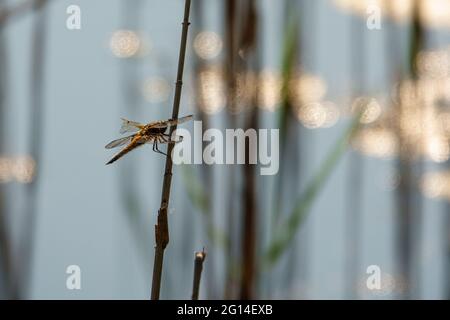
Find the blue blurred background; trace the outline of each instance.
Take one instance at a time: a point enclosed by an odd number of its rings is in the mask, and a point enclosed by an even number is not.
[[[381,30],[367,29],[367,2],[320,0],[257,0],[253,1],[193,0],[180,115],[191,114],[216,128],[243,127],[251,112],[246,97],[231,111],[226,80],[222,80],[232,58],[239,62],[231,73],[238,83],[258,88],[261,96],[256,105],[260,128],[287,128],[280,160],[280,172],[275,176],[256,176],[255,270],[252,294],[255,298],[297,299],[447,299],[450,295],[449,264],[450,258],[448,168],[450,121],[450,1],[427,1],[439,9],[430,9],[420,0],[420,19],[415,20],[414,1],[404,1],[393,9],[376,0],[382,11]],[[104,164],[113,155],[103,145],[118,136],[121,116],[142,122],[171,118],[184,1],[178,0],[49,0],[1,19],[0,54],[1,89],[0,126],[1,259],[0,297],[36,299],[148,299],[150,292],[154,248],[154,227],[161,194],[164,158],[145,147],[133,152],[111,167]],[[239,298],[240,279],[244,177],[241,166],[183,166],[175,166],[169,213],[171,238],[165,257],[161,299],[190,298],[194,251],[207,250],[200,298]],[[287,247],[267,267],[262,259],[273,238],[277,219],[285,220],[310,199]],[[396,88],[407,88],[417,85],[417,105],[406,111],[409,118],[401,128],[416,123],[421,129],[417,141],[396,133],[395,128]],[[363,107],[362,123],[345,152],[334,159],[329,154],[354,120],[356,109]],[[81,290],[66,289],[66,267],[77,264],[81,269]],[[381,267],[381,290],[368,290],[366,268],[372,264]],[[68,30],[66,8],[73,4],[81,8],[81,30]],[[246,24],[256,11],[253,40],[246,42]],[[282,95],[287,69],[290,77],[289,104]],[[327,160],[333,168],[320,184],[317,179]],[[2,11],[28,1],[0,1]],[[306,200],[301,196],[317,181],[317,191]],[[236,50],[230,50],[229,34],[235,34]],[[412,56],[419,71],[409,74]],[[403,145],[423,146],[412,153]],[[420,51],[410,44],[420,39]],[[226,15],[234,9],[235,21]],[[182,126],[192,132],[192,123]],[[410,177],[405,188],[403,176]]]

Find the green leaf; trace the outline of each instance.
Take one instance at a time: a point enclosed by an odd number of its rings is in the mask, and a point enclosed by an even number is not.
[[[289,86],[295,66],[296,62],[298,41],[298,19],[296,15],[295,17],[291,18],[287,28],[286,35],[283,42],[282,73],[282,85],[281,96],[282,100],[281,105],[279,111],[279,123],[278,127],[280,130],[280,140],[283,141],[286,133],[286,124],[290,109],[289,92]]]
[[[289,120],[292,115],[291,111],[292,107],[289,95],[289,87],[292,76],[295,69],[298,55],[299,35],[298,29],[299,23],[299,19],[295,10],[289,10],[289,15],[284,39],[283,40],[283,49],[281,65],[282,88],[281,91],[281,104],[278,113],[278,126],[280,134],[280,152],[281,156],[285,155],[287,142],[287,129]],[[285,165],[280,165],[280,174],[278,175],[275,183],[277,192],[275,197],[271,227],[274,228],[279,221],[281,209],[279,205],[279,201],[284,174]],[[288,4],[288,6],[292,6],[292,4]]]
[[[314,201],[317,197],[320,191],[336,166],[339,160],[346,151],[348,142],[350,138],[358,128],[360,116],[357,116],[352,122],[350,126],[346,129],[343,135],[337,142],[326,158],[313,178],[309,183],[304,193],[300,195],[294,208],[288,219],[280,227],[273,240],[269,245],[264,257],[266,263],[270,266],[274,265],[285,251],[286,251],[294,238],[302,222],[309,211]]]

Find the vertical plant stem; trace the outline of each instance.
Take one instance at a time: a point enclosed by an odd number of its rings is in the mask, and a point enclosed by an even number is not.
[[[281,202],[280,206],[279,219],[292,209],[292,204],[286,199],[295,199],[306,177],[306,171],[308,159],[302,155],[310,152],[306,141],[309,134],[307,129],[301,125],[296,115],[302,106],[294,103],[290,96],[290,76],[302,76],[303,71],[300,67],[309,65],[308,58],[318,56],[317,47],[320,31],[320,17],[317,1],[306,4],[299,1],[293,5],[288,5],[289,1],[285,6],[285,17],[293,19],[293,45],[292,52],[285,57],[291,59],[291,67],[288,63],[284,68],[291,68],[282,72],[289,78],[284,78],[284,94],[286,99],[284,108],[290,114],[287,120],[284,147],[284,160],[280,162],[280,168],[284,167],[284,181],[281,188],[277,191]],[[288,256],[282,269],[285,274],[281,279],[275,279],[275,284],[279,287],[273,287],[274,293],[281,289],[286,288],[285,297],[292,296],[307,298],[307,289],[309,263],[311,230],[305,225],[299,228],[298,234],[293,242]],[[310,67],[316,67],[315,58]],[[308,36],[305,37],[305,30],[308,30]],[[297,279],[294,283],[291,279]],[[297,175],[292,175],[293,171]]]
[[[412,264],[412,273],[409,282],[411,286],[410,293],[412,299],[420,299],[421,289],[421,252],[423,240],[422,226],[423,224],[423,196],[416,186],[416,177],[422,177],[425,164],[422,156],[425,152],[425,144],[421,142],[418,145],[420,157],[415,163],[413,179],[411,187],[411,191],[413,195],[412,200],[412,206],[413,210],[412,215],[411,235],[409,241]],[[421,6],[420,1],[415,0],[414,7],[414,12],[412,25],[410,57],[409,66],[410,74],[415,82],[416,92],[419,96],[416,102],[421,108],[420,112],[424,115],[424,110],[425,104],[422,95],[417,88],[419,87],[419,76],[417,68],[417,63],[418,57],[421,51],[426,48],[426,32],[425,27],[421,19],[420,15]],[[427,141],[422,128],[422,132],[420,136],[421,141]],[[422,121],[421,126],[424,126]]]
[[[405,291],[401,293],[403,299],[410,299],[410,281],[411,276],[410,267],[410,254],[411,230],[410,226],[411,222],[411,213],[412,209],[411,204],[410,186],[411,182],[411,170],[410,161],[405,156],[399,155],[402,157],[399,161],[399,172],[400,180],[398,188],[397,200],[398,212],[399,215],[398,222],[396,251],[398,255],[398,268],[401,277],[405,282]]]
[[[4,194],[4,186],[0,185],[0,261],[1,265],[0,267],[0,271],[3,276],[1,280],[5,284],[4,288],[0,293],[0,299],[2,299],[3,293],[7,299],[18,299],[18,294],[15,289],[17,289],[15,286],[15,279],[16,279],[13,266],[13,259],[12,250],[9,233],[7,231],[6,203],[6,198]]]
[[[251,148],[249,139],[245,139],[245,146],[243,151],[245,155],[245,163],[243,167],[243,195],[241,242],[241,250],[242,268],[240,294],[240,298],[246,300],[254,298],[255,276],[257,271],[255,261],[256,238],[257,218],[257,201],[256,188],[255,165],[250,163],[251,154],[256,152]],[[258,20],[255,0],[250,0],[247,4],[246,12],[244,14],[244,21],[245,21],[240,43],[240,51],[249,51],[244,57],[252,58],[254,64],[253,73],[258,76],[259,68],[259,58],[257,50],[257,40]],[[247,116],[246,129],[252,129],[257,130],[258,124],[258,88],[255,84],[250,103],[251,110]],[[250,66],[249,61],[244,61],[247,73]]]
[[[279,171],[275,178],[274,185],[274,190],[272,200],[272,212],[270,212],[269,241],[272,241],[278,226],[285,211],[290,210],[282,200],[297,196],[297,191],[299,187],[300,179],[289,179],[294,176],[288,172],[299,172],[303,162],[298,156],[301,147],[302,133],[297,120],[294,116],[295,112],[294,107],[290,98],[289,89],[299,58],[301,40],[300,29],[301,16],[303,16],[303,8],[291,1],[284,1],[283,13],[284,19],[283,27],[284,37],[282,41],[281,66],[282,87],[281,92],[281,102],[278,114],[278,127],[280,131],[280,159],[284,159],[279,166]],[[285,270],[287,276],[282,280],[276,279],[277,275],[274,271],[266,276],[266,289],[272,288],[265,293],[269,299],[276,290],[276,286],[292,285],[289,279],[291,279],[294,271],[298,276],[295,260],[297,260],[293,249]],[[290,283],[283,283],[283,280],[288,281]],[[305,269],[306,268],[302,268],[302,273]]]
[[[33,43],[31,53],[31,83],[30,120],[31,124],[30,133],[30,154],[36,164],[36,171],[37,173],[32,182],[27,185],[26,192],[27,200],[25,206],[25,223],[22,233],[21,254],[23,255],[19,265],[21,269],[20,273],[22,277],[21,286],[21,291],[26,292],[29,288],[31,282],[33,257],[33,247],[37,216],[37,197],[39,172],[43,147],[44,95],[44,78],[45,56],[47,25],[46,5],[48,0],[41,0],[34,2],[35,18],[32,39]]]
[[[161,205],[158,212],[157,223],[155,226],[155,238],[156,242],[151,295],[151,300],[158,300],[160,295],[160,291],[162,272],[164,253],[166,247],[169,241],[168,216],[168,208],[170,196],[172,173],[172,167],[173,165],[171,155],[174,145],[169,143],[167,150],[168,157],[166,157],[165,170],[162,190]],[[188,32],[191,0],[186,0],[185,7],[183,24],[179,56],[177,77],[176,84],[172,115],[172,119],[176,119],[178,118],[182,87],[182,82],[185,58],[186,47]],[[177,126],[176,125],[170,128],[170,136],[175,131]]]
[[[231,114],[236,108],[236,64],[235,62],[237,53],[235,41],[237,3],[236,0],[225,0],[224,3],[225,8],[224,12],[225,30],[225,59],[224,74],[226,85],[227,108],[229,112],[229,121],[230,128],[234,128],[235,116]],[[226,168],[228,177],[227,182],[228,186],[227,195],[229,199],[227,207],[228,216],[227,223],[227,236],[229,240],[226,246],[225,262],[226,266],[225,285],[224,295],[226,299],[230,299],[234,296],[235,280],[233,269],[235,261],[234,252],[233,250],[235,242],[234,232],[235,228],[235,211],[233,206],[234,202],[235,178],[235,173],[232,166]]]
[[[203,269],[203,264],[206,257],[206,252],[205,254],[204,250],[201,252],[196,252],[195,254],[194,267],[193,286],[192,295],[192,300],[198,300],[199,294],[200,284],[202,271]]]
[[[444,291],[444,299],[450,300],[450,203],[447,203],[446,208],[444,213],[445,213],[444,223],[442,224],[443,228],[443,235],[445,255],[444,256],[444,270],[446,270],[445,274]]]
[[[252,299],[254,295],[254,286],[256,269],[255,268],[256,229],[257,225],[257,212],[256,205],[257,201],[256,196],[256,188],[255,165],[249,164],[250,153],[255,151],[250,149],[249,142],[247,139],[245,145],[245,163],[243,167],[244,179],[243,205],[242,242],[242,272],[240,298],[244,300]],[[250,116],[250,123],[249,128],[257,128],[258,111],[255,105]]]
[[[400,121],[398,121],[397,128],[400,149],[399,154],[398,166],[400,181],[398,188],[397,199],[398,218],[396,240],[396,254],[399,258],[398,263],[398,269],[401,279],[404,283],[404,291],[400,293],[402,299],[413,299],[413,290],[416,294],[419,289],[419,282],[417,277],[419,274],[420,268],[414,271],[413,264],[415,258],[413,250],[414,246],[419,243],[420,234],[415,234],[419,229],[421,213],[421,197],[414,188],[415,176],[414,166],[412,160],[412,156],[415,152],[419,152],[419,157],[422,156],[420,151],[421,146],[412,144],[401,129]],[[413,16],[409,54],[409,59],[407,67],[407,71],[409,76],[412,80],[416,81],[418,77],[416,67],[417,56],[423,47],[424,32],[419,15],[419,2],[415,0],[413,11]],[[400,100],[399,109],[401,117],[408,116],[406,107]],[[421,159],[416,168],[419,173],[422,169]],[[391,47],[396,39],[392,39]]]
[[[364,160],[362,156],[353,151],[349,153],[348,177],[347,181],[348,185],[348,190],[346,199],[347,203],[347,210],[345,218],[346,252],[346,258],[345,265],[346,275],[345,279],[346,287],[346,299],[358,299],[358,293],[357,287],[360,275],[358,271],[360,260],[361,227],[364,178]],[[352,70],[352,82],[353,92],[352,96],[355,98],[364,91],[366,69],[365,68],[365,29],[360,26],[362,20],[351,17],[352,54],[350,54]]]
[[[199,166],[199,167],[203,184],[208,187],[209,196],[204,197],[205,203],[203,212],[204,216],[203,221],[203,225],[206,238],[206,247],[212,247],[214,240],[211,233],[211,228],[214,224],[214,209],[213,205],[214,189],[214,174],[212,166],[204,163]],[[202,125],[202,137],[206,130],[208,130],[210,126],[209,116],[204,110],[204,99],[202,87],[205,84],[201,82],[200,74],[204,70],[205,66],[204,60],[195,55],[194,62],[194,73],[195,77],[194,81],[195,89],[195,100],[198,107],[198,115]],[[209,267],[205,272],[206,282],[207,280],[206,295],[207,298],[217,299],[215,269],[215,257],[213,255],[209,257]],[[193,2],[193,9],[195,21],[194,28],[195,26],[194,34],[196,35],[203,30],[204,25],[203,12],[204,0],[197,0]],[[207,142],[203,140],[203,151],[206,146]]]
[[[346,275],[345,279],[346,287],[346,299],[358,299],[358,282],[360,278],[359,268],[360,258],[361,229],[362,208],[364,165],[364,161],[360,155],[353,151],[351,151],[349,155],[348,176],[348,190],[346,199],[347,203],[347,208],[345,224],[346,255],[345,268]]]
[[[409,169],[409,160],[404,156],[404,152],[400,148],[396,165],[399,178],[399,184],[396,190],[395,201],[395,216],[394,243],[394,258],[397,276],[405,276],[408,271],[409,264],[407,251],[405,251],[404,245],[407,241],[407,228],[409,221],[409,194],[408,189],[410,172]],[[397,45],[400,38],[399,31],[392,21],[387,21],[388,29],[385,46],[386,52],[387,73],[390,77],[389,82],[393,84],[398,81],[402,81],[405,71],[403,66],[399,58],[401,56]],[[399,146],[402,146],[405,142],[401,132],[398,119],[395,128]],[[397,108],[398,116],[402,113],[402,109],[401,101],[393,106]],[[405,298],[405,293],[400,297]]]
[[[0,299],[4,296],[9,299],[16,299],[18,294],[14,285],[16,279],[13,264],[13,255],[8,224],[7,205],[6,186],[0,182],[0,273],[4,278],[0,280],[5,284],[4,290],[0,290]],[[0,157],[6,156],[6,106],[8,80],[7,45],[7,40],[3,33],[3,29],[0,25],[0,109]],[[3,9],[5,1],[2,1],[1,11]]]
[[[288,1],[285,7],[285,37],[282,46],[283,47],[281,69],[282,67],[282,78],[281,103],[278,122],[278,126],[280,131],[280,155],[282,159],[286,159],[288,140],[288,132],[295,132],[292,127],[297,126],[297,120],[293,119],[293,108],[289,94],[289,85],[297,63],[299,50],[299,34],[298,30],[299,18],[295,10],[292,2]],[[286,177],[286,165],[283,160],[280,164],[279,173],[276,177],[273,210],[271,225],[272,231],[276,228],[282,214],[283,209],[282,202],[282,194],[284,190],[284,181]],[[295,136],[295,141],[299,138]]]

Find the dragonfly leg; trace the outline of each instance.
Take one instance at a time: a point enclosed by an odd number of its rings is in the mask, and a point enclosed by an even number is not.
[[[172,143],[181,142],[183,140],[183,136],[178,136],[176,137],[180,140],[176,141],[170,140],[172,141],[167,141],[167,139],[164,139],[164,142]],[[170,138],[170,135],[168,134],[164,134],[166,133],[162,134],[162,136],[169,138]]]
[[[156,152],[161,154],[167,156],[167,153],[165,153],[158,149],[158,147],[156,147]],[[158,146],[158,145],[159,144],[155,145]]]
[[[156,137],[154,143],[156,147],[156,152],[157,152],[166,156],[167,156],[167,154],[163,152],[158,149],[158,142],[161,138],[161,142],[164,142],[164,139],[161,137]]]

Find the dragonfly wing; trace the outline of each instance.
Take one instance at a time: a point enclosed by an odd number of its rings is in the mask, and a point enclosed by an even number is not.
[[[144,126],[143,124],[125,119],[126,118],[121,118],[123,122],[121,127],[120,132],[122,134],[129,132],[136,132],[143,128]]]
[[[114,148],[127,144],[132,141],[132,140],[135,135],[131,135],[131,136],[124,137],[113,141],[106,145],[105,147],[106,149],[110,149]]]
[[[167,124],[168,126],[172,126],[176,124],[180,124],[189,121],[193,119],[193,115],[189,115],[176,119],[171,119],[166,122],[168,122]]]
[[[149,125],[151,126],[149,127],[156,128],[163,128],[172,126],[180,124],[188,121],[192,119],[193,117],[193,115],[190,115],[176,119],[170,119],[166,121],[159,121]]]

